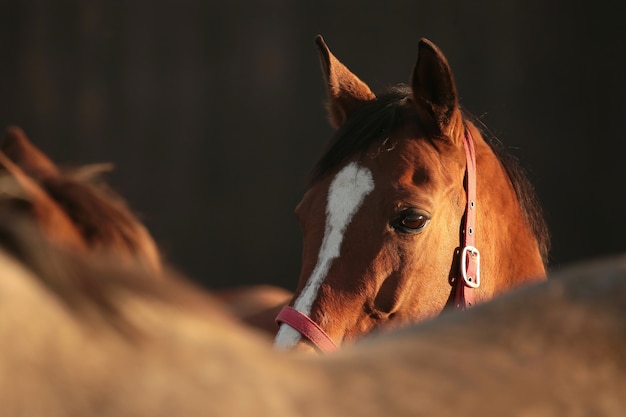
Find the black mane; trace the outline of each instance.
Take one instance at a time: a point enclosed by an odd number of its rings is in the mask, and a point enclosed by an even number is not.
[[[404,124],[412,104],[412,93],[410,87],[400,84],[378,95],[376,99],[367,103],[350,117],[331,139],[327,147],[315,165],[310,178],[313,183],[343,162],[352,155],[365,152],[371,144],[384,141],[390,134]],[[496,155],[506,172],[513,186],[525,220],[535,235],[542,258],[547,265],[550,239],[547,225],[534,188],[523,169],[516,158],[507,153],[502,144],[486,127],[479,119],[463,109],[463,116],[472,122],[479,130]]]

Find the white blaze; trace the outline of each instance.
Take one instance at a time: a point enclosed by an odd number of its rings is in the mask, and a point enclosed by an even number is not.
[[[340,171],[333,180],[329,188],[326,209],[326,221],[324,237],[321,245],[317,263],[304,288],[295,302],[294,308],[305,314],[310,315],[311,306],[316,298],[320,286],[327,274],[333,260],[338,257],[345,230],[365,198],[374,188],[373,178],[369,169],[360,166],[353,161]],[[282,349],[289,349],[299,342],[301,337],[300,333],[288,325],[282,324],[275,339],[275,347]]]

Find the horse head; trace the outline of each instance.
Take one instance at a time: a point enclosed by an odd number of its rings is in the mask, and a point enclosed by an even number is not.
[[[295,210],[304,236],[300,279],[291,303],[291,309],[312,322],[336,344],[348,342],[376,329],[389,329],[435,316],[454,303],[455,288],[461,278],[459,271],[464,255],[464,235],[470,234],[480,258],[481,280],[473,295],[478,303],[514,286],[546,277],[544,263],[547,246],[545,227],[525,178],[513,174],[477,126],[461,108],[452,72],[444,54],[427,39],[420,40],[417,60],[409,86],[399,85],[377,95],[331,53],[320,36],[316,40],[327,88],[329,120],[336,131],[314,170],[310,187]],[[277,348],[309,348],[297,325],[283,323],[275,339]],[[475,201],[468,202],[468,136],[475,170]],[[475,210],[475,226],[465,230],[468,210]]]

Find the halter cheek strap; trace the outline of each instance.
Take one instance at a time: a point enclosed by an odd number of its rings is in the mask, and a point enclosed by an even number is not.
[[[466,208],[464,218],[464,227],[461,244],[462,248],[460,252],[460,273],[457,279],[455,298],[455,307],[461,309],[466,309],[471,307],[475,304],[474,295],[474,289],[480,287],[480,253],[475,246],[476,224],[476,159],[473,139],[470,132],[466,127],[464,139],[464,145],[466,157],[466,171],[465,184],[467,197]]]

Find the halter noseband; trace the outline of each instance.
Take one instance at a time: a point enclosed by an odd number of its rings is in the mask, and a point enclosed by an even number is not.
[[[454,302],[455,308],[463,310],[471,307],[475,304],[474,297],[474,289],[480,287],[480,253],[475,246],[476,224],[476,158],[473,139],[470,131],[466,127],[463,141],[466,158],[466,173],[465,177],[466,199],[466,208],[464,216],[463,232],[461,238],[461,249],[459,255],[460,263],[459,274],[456,278],[455,298]],[[318,349],[323,352],[331,352],[338,349],[337,345],[319,325],[306,315],[290,306],[285,306],[275,319],[278,324],[287,324],[299,332]]]
[[[339,349],[337,346],[327,333],[316,323],[313,320],[303,313],[290,306],[284,306],[281,310],[275,320],[279,325],[284,323],[292,327],[296,330],[322,352],[331,352]]]

